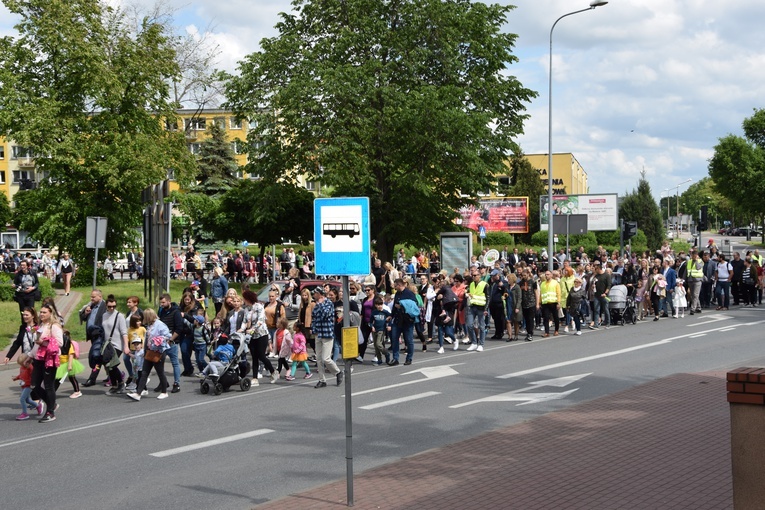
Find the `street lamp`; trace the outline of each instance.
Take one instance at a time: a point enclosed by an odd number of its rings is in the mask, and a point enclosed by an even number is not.
[[[669,232],[670,228],[670,196],[668,192],[669,192],[670,188],[669,188],[662,190],[661,194],[667,193],[667,197],[666,195],[667,201],[667,229]],[[660,198],[664,198],[663,196]]]
[[[592,0],[588,8],[567,13],[557,19],[553,24],[550,31],[549,76],[549,105],[548,112],[549,116],[548,121],[548,220],[548,270],[553,271],[554,240],[553,227],[553,168],[552,135],[552,45],[553,31],[558,22],[564,18],[575,14],[592,10],[600,6],[606,5],[609,1],[601,0]]]
[[[676,229],[678,234],[677,237],[679,238],[680,231],[680,227],[679,204],[679,187],[694,180],[690,178],[680,183],[675,187],[676,191],[676,212],[677,218]]]

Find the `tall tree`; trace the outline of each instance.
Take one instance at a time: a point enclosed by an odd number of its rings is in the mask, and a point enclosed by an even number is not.
[[[761,198],[765,192],[765,110],[757,109],[752,116],[743,121],[744,136],[728,135],[720,139],[710,160],[708,169],[718,191],[735,205],[737,216],[742,216],[750,220],[754,218],[761,222],[765,211]]]
[[[648,249],[655,249],[659,248],[664,237],[664,231],[660,209],[654,199],[648,182],[645,176],[645,171],[641,171],[641,176],[637,188],[624,196],[619,208],[619,218],[625,221],[637,221],[639,229],[643,231],[647,240]]]
[[[528,197],[529,231],[524,237],[527,242],[530,242],[532,235],[540,230],[539,201],[540,196],[545,194],[545,186],[539,176],[539,172],[534,168],[528,160],[521,155],[515,155],[509,160],[511,183],[511,187],[508,194],[511,196],[524,196]]]
[[[141,192],[147,186],[167,178],[169,168],[182,183],[194,165],[181,134],[164,131],[159,117],[173,118],[173,108],[169,101],[168,79],[177,72],[173,48],[160,25],[145,23],[136,33],[129,28],[122,13],[96,0],[4,0],[5,5],[21,19],[15,28],[19,36],[0,39],[0,132],[33,152],[39,182],[38,187],[18,195],[15,220],[19,228],[29,231],[33,237],[72,252],[75,258],[93,258],[90,250],[85,250],[85,225],[87,216],[105,216],[108,220],[107,249],[117,251],[136,240],[136,227],[140,227],[142,208]]]
[[[680,196],[680,209],[687,214],[691,214],[697,222],[698,212],[704,204],[708,207],[708,217],[711,224],[715,217],[722,218],[730,218],[732,211],[732,206],[729,200],[719,193],[713,179],[709,177],[705,177],[694,183]]]
[[[453,220],[461,207],[474,202],[477,193],[490,187],[493,176],[504,172],[503,160],[518,148],[512,139],[522,132],[524,104],[536,95],[508,73],[508,67],[518,59],[512,53],[516,35],[503,32],[511,7],[461,0],[293,0],[294,14],[284,14],[276,26],[279,36],[261,41],[262,50],[246,57],[239,65],[239,76],[231,77],[226,89],[228,104],[240,117],[254,119],[258,126],[250,132],[253,148],[259,143],[259,152],[250,156],[250,171],[270,180],[295,180],[299,173],[333,187],[337,196],[369,196],[372,235],[381,256],[391,261],[395,242],[423,246],[435,244],[439,232],[453,228]]]

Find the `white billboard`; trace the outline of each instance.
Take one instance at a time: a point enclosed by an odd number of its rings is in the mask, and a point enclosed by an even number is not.
[[[612,231],[618,229],[618,194],[588,194],[586,195],[553,195],[553,214],[586,214],[588,218],[588,231]],[[548,196],[543,194],[540,198],[540,230],[548,230]]]

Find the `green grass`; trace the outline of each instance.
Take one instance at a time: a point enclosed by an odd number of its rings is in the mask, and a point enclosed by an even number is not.
[[[148,298],[144,297],[144,281],[129,280],[127,281],[115,281],[100,287],[105,297],[111,294],[115,296],[119,310],[123,313],[127,312],[126,301],[127,297],[134,295],[139,297],[140,301],[139,306],[143,309],[149,305],[153,307],[153,303],[148,303]],[[15,338],[18,333],[19,321],[18,303],[12,302],[0,302],[0,350],[5,349]],[[82,296],[80,303],[77,305],[67,321],[66,326],[75,340],[84,341],[85,337],[85,329],[84,324],[80,324],[77,310],[90,301],[91,286],[72,288],[72,291],[80,292]],[[171,280],[170,291],[174,301],[179,301],[183,290],[190,283],[180,280]],[[240,284],[230,284],[230,287],[240,290]],[[251,285],[252,289],[256,292],[262,285]]]

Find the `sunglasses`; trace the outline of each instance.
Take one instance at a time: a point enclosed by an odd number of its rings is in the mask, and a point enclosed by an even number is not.
[[[107,305],[107,310],[112,310],[116,308],[116,305]]]

